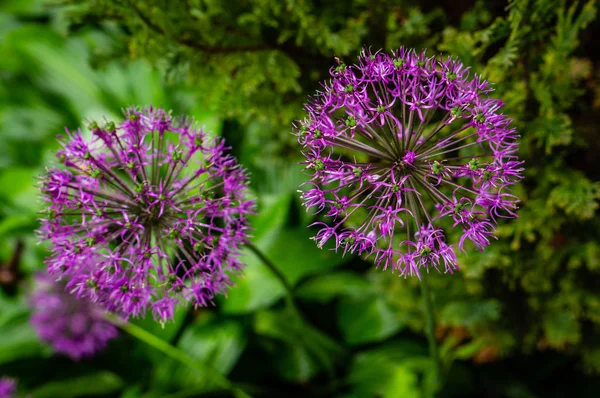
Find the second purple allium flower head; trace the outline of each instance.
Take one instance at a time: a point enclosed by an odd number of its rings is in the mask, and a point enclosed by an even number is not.
[[[210,139],[187,118],[175,118],[162,109],[152,108],[141,110],[132,108],[125,112],[125,121],[118,124],[109,122],[101,126],[94,122],[90,124],[91,138],[87,140],[81,131],[68,132],[57,155],[64,167],[50,169],[41,179],[41,192],[47,204],[46,217],[42,220],[41,236],[51,242],[52,252],[46,263],[52,275],[65,278],[71,291],[80,297],[87,297],[124,316],[139,316],[151,309],[156,319],[162,322],[172,317],[177,303],[205,306],[219,293],[224,293],[231,282],[230,275],[243,267],[238,258],[239,249],[246,240],[248,214],[252,211],[253,202],[247,199],[247,175],[232,156],[227,154],[223,139]]]
[[[318,222],[321,227],[314,239],[320,247],[331,239],[342,252],[374,254],[376,264],[397,270],[403,275],[417,275],[431,267],[451,272],[458,268],[455,251],[457,245],[461,250],[469,239],[480,251],[488,244],[499,218],[515,217],[518,199],[510,193],[510,187],[522,178],[522,164],[516,155],[518,134],[507,117],[500,113],[502,102],[487,96],[492,90],[488,83],[477,76],[469,77],[468,68],[454,58],[440,59],[402,48],[392,54],[363,52],[357,65],[350,66],[340,63],[331,69],[332,80],[306,105],[307,117],[295,125],[295,132],[304,148],[307,168],[314,172],[309,188],[301,193],[305,206],[324,213],[333,220],[329,224]],[[443,224],[463,232],[457,243],[447,243]],[[401,237],[397,242],[393,237],[396,233]]]
[[[0,377],[0,398],[13,398],[16,389],[16,385],[15,380],[4,377]]]
[[[66,282],[57,282],[46,273],[40,273],[36,278],[36,288],[30,300],[34,310],[31,321],[40,339],[50,344],[56,352],[66,355],[74,360],[78,360],[85,357],[90,357],[103,350],[109,341],[118,335],[117,328],[104,318],[105,310],[99,305],[91,302],[86,298],[79,299],[65,291]]]

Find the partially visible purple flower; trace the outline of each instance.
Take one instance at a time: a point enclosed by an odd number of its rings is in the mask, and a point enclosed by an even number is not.
[[[511,186],[522,179],[523,164],[516,155],[519,136],[508,118],[501,114],[502,101],[488,97],[493,88],[478,76],[469,77],[469,69],[456,59],[428,57],[422,52],[401,48],[391,54],[363,51],[356,65],[348,66],[340,62],[330,70],[332,78],[306,105],[307,117],[293,126],[304,152],[306,168],[313,171],[310,188],[302,193],[304,205],[331,219],[331,223],[316,222],[320,229],[314,238],[320,248],[330,239],[345,252],[374,255],[376,265],[419,277],[421,270],[442,269],[451,273],[458,268],[455,247],[463,249],[468,240],[481,250],[490,243],[498,218],[515,218],[519,199],[510,193]],[[442,228],[444,224],[463,231],[458,243],[448,244]],[[393,237],[402,229],[405,239],[393,244]]]
[[[14,380],[6,377],[2,377],[1,379],[0,377],[0,398],[13,398],[15,397],[16,383]]]
[[[47,204],[47,217],[42,221],[41,236],[52,244],[52,252],[46,262],[50,274],[68,281],[68,290],[80,297],[101,303],[104,307],[125,317],[145,315],[148,309],[160,323],[171,319],[177,304],[209,305],[216,294],[225,293],[231,282],[231,275],[240,271],[242,266],[238,258],[240,248],[246,241],[248,227],[246,217],[253,209],[253,201],[247,199],[247,175],[231,155],[226,154],[227,148],[221,138],[210,139],[187,118],[175,118],[162,109],[150,107],[142,110],[132,108],[125,111],[125,121],[118,124],[109,122],[102,126],[94,122],[90,125],[91,139],[87,139],[81,131],[67,132],[57,156],[64,167],[51,169],[41,178],[41,192]]]
[[[31,323],[34,327],[40,339],[51,345],[56,352],[66,355],[75,360],[92,356],[106,347],[108,341],[118,336],[117,328],[104,318],[105,309],[86,298],[79,299],[66,291],[66,282],[55,282],[53,278],[45,273],[37,274],[36,283],[36,289],[31,298],[31,304],[34,310],[31,319]]]

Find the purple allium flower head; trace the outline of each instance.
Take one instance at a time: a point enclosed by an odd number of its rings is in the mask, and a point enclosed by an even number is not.
[[[12,379],[6,377],[2,377],[1,379],[0,377],[0,398],[13,398],[16,388],[16,382]]]
[[[231,283],[230,274],[240,271],[242,265],[238,259],[239,248],[245,243],[248,229],[246,217],[253,209],[253,201],[247,199],[247,175],[227,151],[222,138],[211,139],[188,118],[175,118],[163,110],[151,107],[141,110],[130,108],[125,113],[125,120],[119,124],[110,122],[101,127],[95,121],[90,125],[91,139],[86,139],[82,131],[68,132],[57,155],[64,167],[50,169],[41,179],[41,190],[48,207],[40,231],[43,239],[51,241],[52,252],[46,262],[50,274],[68,279],[68,289],[79,297],[86,297],[123,316],[143,316],[148,309],[159,322],[172,318],[176,304],[209,305],[216,293],[224,293]]]
[[[66,355],[75,360],[92,356],[106,347],[108,341],[118,336],[117,328],[105,319],[104,315],[106,310],[99,305],[86,298],[77,298],[66,290],[66,283],[62,281],[55,282],[53,277],[44,272],[36,276],[36,288],[31,297],[31,304],[34,310],[31,319],[31,323],[35,329],[40,339],[50,344],[56,352]]]
[[[518,199],[510,193],[510,187],[522,178],[522,165],[517,156],[518,136],[509,119],[499,112],[503,103],[488,96],[493,88],[478,76],[470,76],[468,69],[456,59],[429,57],[422,53],[401,48],[390,55],[363,50],[356,65],[348,66],[340,62],[330,70],[332,78],[306,105],[307,117],[295,124],[294,131],[303,147],[307,166],[313,173],[309,188],[301,192],[305,207],[322,212],[333,220],[328,224],[318,222],[321,228],[314,238],[320,247],[330,239],[345,252],[373,255],[377,265],[399,271],[403,276],[417,275],[431,267],[451,272],[458,268],[455,252],[457,246],[461,250],[469,239],[480,251],[488,244],[499,218],[516,217]],[[443,225],[463,231],[457,243],[447,243]],[[404,241],[397,243],[393,238],[396,233]]]

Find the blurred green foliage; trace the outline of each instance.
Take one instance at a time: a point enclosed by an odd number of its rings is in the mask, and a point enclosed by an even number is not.
[[[600,367],[600,171],[596,156],[600,151],[600,61],[598,5],[594,0],[571,2],[556,0],[439,1],[199,0],[107,0],[65,1],[49,6],[38,0],[5,0],[0,6],[0,228],[0,373],[18,377],[22,387],[34,397],[92,396],[155,397],[216,396],[210,380],[175,363],[130,337],[122,336],[96,359],[73,364],[39,343],[29,325],[26,298],[30,276],[43,267],[44,249],[34,235],[38,205],[34,178],[51,162],[57,136],[65,126],[76,129],[85,120],[118,117],[120,107],[153,104],[194,116],[216,134],[222,134],[251,174],[260,209],[253,219],[254,243],[272,260],[292,284],[301,310],[314,328],[298,321],[283,307],[285,289],[252,252],[243,253],[247,269],[226,298],[219,299],[215,308],[182,311],[174,322],[161,327],[146,319],[138,324],[247,386],[253,396],[427,397],[431,394],[432,367],[423,333],[425,322],[416,281],[372,269],[371,262],[316,248],[306,227],[315,218],[300,208],[296,191],[302,180],[299,148],[289,130],[294,119],[302,117],[302,104],[327,76],[335,56],[350,64],[363,46],[392,49],[401,45],[455,55],[491,81],[522,136],[520,155],[526,162],[526,179],[516,192],[522,200],[519,219],[500,226],[497,240],[482,253],[471,250],[460,258],[461,271],[454,275],[431,275],[438,317],[437,334],[448,373],[442,396],[542,397],[598,395]]]

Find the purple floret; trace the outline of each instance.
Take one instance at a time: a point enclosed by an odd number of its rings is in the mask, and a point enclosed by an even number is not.
[[[14,398],[16,389],[16,382],[12,379],[5,377],[1,377],[0,380],[0,398]]]
[[[340,62],[330,70],[332,78],[306,105],[307,117],[295,123],[294,131],[304,149],[306,168],[313,172],[309,187],[301,192],[304,205],[329,218],[329,222],[316,222],[320,229],[314,238],[320,248],[330,239],[345,252],[373,255],[376,265],[399,271],[402,276],[417,275],[432,268],[451,273],[458,268],[455,249],[464,249],[467,240],[480,250],[489,244],[499,218],[515,218],[519,199],[510,193],[510,187],[522,179],[522,164],[517,155],[519,136],[508,118],[500,113],[502,101],[488,97],[493,88],[477,75],[470,76],[469,69],[455,58],[427,57],[425,53],[401,48],[389,54],[364,50],[356,65],[348,66]],[[446,242],[443,224],[463,231],[459,241],[451,244]]]
[[[109,341],[118,335],[117,328],[105,319],[105,309],[86,298],[77,298],[66,291],[66,282],[55,282],[54,278],[45,273],[40,273],[36,279],[36,289],[31,298],[31,304],[34,310],[31,319],[31,323],[35,329],[40,339],[50,344],[55,351],[76,360],[86,357],[90,357],[104,349]]]
[[[225,293],[231,282],[231,275],[240,272],[242,265],[237,256],[247,237],[247,215],[253,211],[254,202],[247,199],[247,174],[227,151],[222,138],[210,138],[188,118],[176,118],[161,109],[152,107],[141,110],[130,108],[125,113],[125,121],[118,124],[110,122],[102,126],[91,122],[91,138],[87,139],[81,131],[69,132],[62,140],[62,149],[56,154],[64,167],[50,169],[41,179],[41,190],[48,207],[40,230],[42,238],[51,242],[52,252],[46,262],[50,274],[68,281],[68,290],[80,297],[88,298],[125,317],[144,316],[147,310],[151,310],[156,320],[163,322],[172,318],[176,306],[191,303],[196,306],[209,306],[216,294]]]

